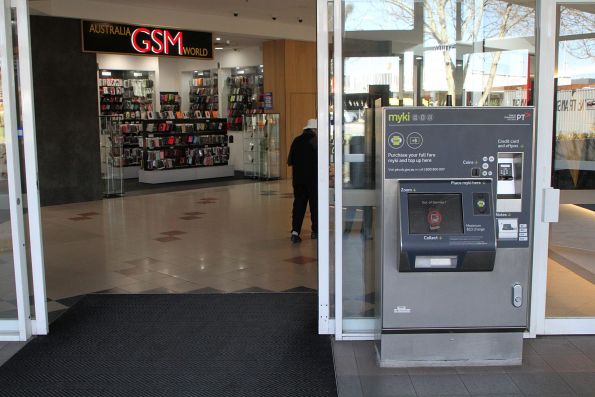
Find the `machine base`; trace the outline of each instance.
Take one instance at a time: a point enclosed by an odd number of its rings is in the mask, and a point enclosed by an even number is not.
[[[382,334],[380,341],[376,344],[379,367],[436,367],[459,366],[500,366],[521,365],[522,361],[523,337],[523,332],[469,333],[455,333],[417,334]]]

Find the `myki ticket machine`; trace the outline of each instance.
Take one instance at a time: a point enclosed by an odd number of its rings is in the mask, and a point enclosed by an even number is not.
[[[528,326],[529,288],[531,261],[532,178],[533,172],[533,108],[404,108],[384,108],[376,125],[383,128],[378,133],[378,157],[379,213],[377,248],[377,344],[380,365],[387,366],[478,365],[508,365],[521,363],[523,333]]]

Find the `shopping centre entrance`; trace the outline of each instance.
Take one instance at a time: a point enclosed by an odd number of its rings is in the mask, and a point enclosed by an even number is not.
[[[302,62],[307,69],[300,71],[301,81],[297,85],[291,72],[275,67],[276,61],[291,62],[301,48],[314,55],[315,43],[218,32],[213,34],[125,24],[34,16],[32,20],[33,36],[53,24],[59,24],[65,33],[82,32],[83,51],[71,54],[81,65],[95,61],[97,69],[83,68],[86,82],[96,81],[94,97],[80,95],[79,99],[98,109],[99,146],[83,149],[87,158],[77,160],[86,167],[101,170],[101,200],[72,200],[76,196],[89,198],[94,181],[45,195],[43,191],[56,176],[46,169],[47,183],[42,183],[42,218],[44,236],[47,295],[50,300],[51,316],[90,293],[125,294],[315,292],[317,288],[317,267],[316,240],[311,239],[309,212],[304,223],[302,243],[294,244],[290,241],[293,194],[290,168],[286,167],[289,144],[315,114],[315,56]],[[184,47],[202,45],[201,36],[208,38],[207,52],[194,57],[138,52],[139,38],[147,31],[162,32],[166,41],[178,34],[184,38]],[[133,56],[127,53],[115,54],[121,36],[104,33],[131,31]],[[298,95],[303,107],[296,109],[289,105],[294,90],[311,91]],[[63,74],[60,64],[48,65],[44,73]],[[50,46],[53,40],[34,39],[33,44],[43,48]],[[41,150],[41,158],[51,154]]]
[[[533,243],[529,337],[544,333],[587,332],[592,329],[592,284],[589,262],[589,234],[577,235],[576,230],[590,230],[592,195],[591,115],[593,87],[592,58],[586,53],[593,33],[576,30],[575,26],[591,26],[592,4],[584,1],[491,1],[480,7],[456,0],[441,8],[432,2],[397,1],[376,8],[373,1],[349,1],[317,6],[308,16],[297,16],[302,4],[288,14],[253,9],[255,2],[240,10],[227,9],[203,22],[211,37],[212,59],[199,59],[205,52],[194,51],[191,58],[175,58],[176,37],[194,37],[196,23],[177,10],[162,8],[157,17],[133,12],[135,4],[125,6],[106,0],[107,7],[73,5],[63,0],[37,8],[29,23],[21,27],[19,49],[20,108],[5,88],[5,108],[22,110],[21,118],[13,117],[13,142],[6,138],[10,217],[12,234],[5,241],[8,267],[5,300],[9,329],[19,326],[19,339],[47,331],[45,293],[55,308],[64,309],[59,301],[100,291],[157,292],[185,292],[211,289],[221,291],[319,289],[320,332],[343,338],[373,339],[375,319],[375,240],[374,120],[371,112],[375,105],[402,107],[503,107],[536,106],[536,153],[534,231],[516,231]],[[290,170],[285,165],[290,143],[311,117],[319,120],[319,241],[305,239],[299,246],[289,245]],[[138,54],[122,53],[122,49],[101,47],[101,41],[84,42],[83,30],[94,22],[111,29],[88,29],[96,34],[136,32]],[[191,174],[195,179],[230,178],[198,189],[156,188],[147,195],[137,195],[125,186],[132,184],[186,183]],[[261,145],[257,130],[278,126],[278,140]],[[28,195],[17,194],[21,185],[17,142],[22,142],[23,178]],[[140,26],[137,20],[112,21],[116,9],[120,15],[145,15]],[[27,288],[34,292],[34,323],[27,314]],[[559,26],[558,32],[539,31],[538,26]],[[216,270],[210,265],[217,259],[224,268]],[[27,218],[18,208],[27,201]],[[162,49],[155,38],[168,38]],[[229,26],[229,32],[217,31],[216,26]],[[120,120],[113,124],[113,113],[120,113]],[[443,11],[445,18],[429,22]],[[15,81],[7,69],[5,81]],[[100,201],[104,194],[119,197]]]
[[[184,14],[170,7],[166,13],[155,11],[163,19],[149,29],[150,17],[138,24],[112,22],[114,16],[107,12],[103,20],[88,9],[30,7],[32,68],[36,114],[23,114],[25,129],[34,118],[39,131],[34,165],[39,171],[39,196],[29,195],[29,203],[29,218],[19,218],[22,225],[38,217],[26,249],[36,250],[28,274],[44,274],[20,285],[45,296],[30,301],[35,325],[23,335],[47,332],[47,325],[88,294],[317,293],[317,240],[310,238],[311,214],[306,212],[301,243],[290,242],[293,193],[290,168],[286,165],[289,146],[310,119],[316,118],[316,59],[314,3],[305,7],[279,8],[278,19],[286,21],[276,28],[272,20],[264,23],[273,28],[265,34],[250,24],[258,15],[258,4],[245,4],[229,13],[219,10],[219,17],[238,24],[232,30],[207,32],[169,28],[183,24]],[[18,289],[8,281],[0,304],[0,318],[18,318]],[[143,51],[144,36],[161,38],[162,52],[152,38],[153,51]],[[15,279],[13,256],[8,255],[5,280]],[[10,239],[19,233],[7,227],[5,252],[12,254]],[[204,51],[184,53],[183,49],[204,47]],[[300,65],[299,71],[283,68],[284,64]],[[136,15],[139,5],[127,5],[133,11],[123,14]],[[32,152],[24,151],[20,157],[28,159]]]

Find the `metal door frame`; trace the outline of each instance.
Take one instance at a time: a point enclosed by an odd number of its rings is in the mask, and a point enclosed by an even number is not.
[[[12,247],[14,261],[15,285],[17,305],[17,320],[0,320],[0,341],[25,341],[33,335],[48,334],[48,323],[44,268],[42,230],[38,180],[38,169],[34,106],[29,11],[27,0],[0,0],[0,56],[2,68],[2,85],[4,97],[4,107],[10,211],[11,215]],[[24,171],[20,168],[19,133],[17,122],[17,85],[20,89],[21,111],[23,130],[24,155],[26,159]],[[18,55],[19,78],[15,75],[13,51],[13,30],[12,9],[16,10],[16,21],[18,40]],[[30,249],[31,259],[33,294],[35,306],[35,320],[31,316],[27,259],[27,249]],[[27,194],[27,217],[29,229],[29,247],[25,234],[24,211],[21,179],[25,171]]]

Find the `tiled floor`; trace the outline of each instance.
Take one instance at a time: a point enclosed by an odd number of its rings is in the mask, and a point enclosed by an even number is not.
[[[0,366],[4,364],[7,361],[23,347],[28,342],[0,342]]]
[[[559,222],[552,225],[551,230],[546,313],[547,317],[595,317],[595,254],[595,212],[575,205],[561,205]]]
[[[572,337],[542,337],[525,341],[523,365],[513,367],[463,367],[441,368],[377,368],[375,352],[371,342],[334,342],[334,355],[339,397],[464,396],[595,396],[595,336],[574,336]]]
[[[50,312],[62,311],[88,293],[202,293],[258,291],[312,290],[317,288],[316,241],[309,238],[310,218],[304,221],[303,241],[299,244],[289,242],[291,217],[292,191],[290,183],[281,181],[240,183],[233,181],[228,185],[145,195],[42,208],[47,291]],[[14,302],[0,302],[0,312],[7,304],[6,311],[14,309]]]
[[[290,183],[284,182],[240,183],[236,182],[189,190],[159,191],[117,199],[43,208],[43,215],[48,304],[52,320],[84,295],[90,293],[216,293],[223,292],[310,291],[317,288],[316,243],[309,239],[309,219],[305,221],[304,240],[300,245],[292,245],[288,240],[292,197]],[[335,360],[341,396],[496,395],[595,396],[595,337],[549,337],[525,341],[525,361],[523,366],[506,368],[380,369],[376,366],[371,342],[335,342]],[[550,265],[548,313],[564,315],[578,309],[572,306],[579,296],[585,314],[595,307],[593,296],[593,279],[589,277],[591,254],[585,255],[592,234],[582,234],[583,238],[556,239],[559,230],[553,230],[554,247]],[[367,314],[373,311],[372,274],[366,270],[364,279],[346,279],[346,313]],[[351,273],[362,275],[362,262],[369,271],[373,241],[363,239],[357,227],[344,236],[348,259],[346,267]],[[0,343],[0,365],[17,351],[23,343]],[[0,299],[0,311],[14,309],[14,301]],[[564,289],[572,288],[574,298],[568,302],[561,299]],[[13,261],[7,256],[0,259],[9,265]],[[577,240],[587,246],[575,247]]]
[[[237,185],[132,197],[44,209],[44,233],[52,239],[46,242],[46,263],[48,278],[48,297],[54,299],[114,288],[136,293],[162,287],[175,292],[187,292],[209,287],[228,293],[255,286],[276,292],[302,286],[316,289],[316,242],[306,238],[299,246],[289,243],[291,200],[282,198],[279,194],[291,192],[291,186],[285,182],[268,182]],[[73,221],[82,215],[91,219]]]
[[[305,240],[298,246],[288,243],[292,190],[288,181],[256,182],[232,179],[197,187],[184,184],[147,190],[149,194],[92,202],[42,208],[48,297],[50,311],[62,310],[82,295],[95,292],[141,293],[146,292],[174,293],[193,292],[232,292],[255,288],[262,290],[281,291],[297,288],[316,289],[316,246],[305,229]],[[560,222],[552,226],[547,309],[548,316],[595,316],[595,267],[592,248],[595,231],[595,213],[579,207],[563,205],[561,211]],[[373,314],[373,254],[374,240],[362,239],[359,226],[355,225],[344,237],[344,315],[359,317]],[[1,243],[0,254],[0,318],[14,317],[15,305],[10,238],[10,223],[6,220],[0,224]],[[361,210],[355,210],[355,217],[361,222]]]

